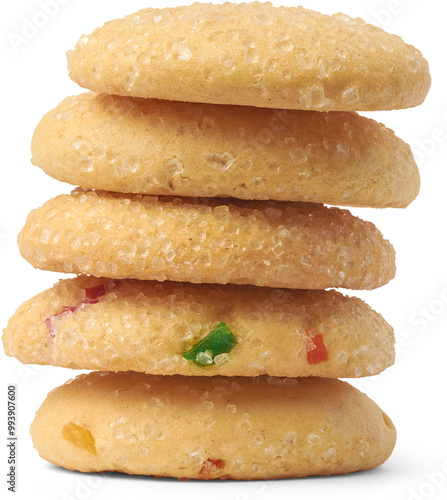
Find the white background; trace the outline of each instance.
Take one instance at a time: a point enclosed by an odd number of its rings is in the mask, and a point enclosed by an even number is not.
[[[396,278],[389,285],[371,292],[357,293],[384,316],[395,327],[398,355],[396,365],[377,377],[355,381],[355,385],[369,394],[392,418],[398,430],[398,442],[393,455],[385,465],[375,470],[341,477],[255,482],[212,481],[204,482],[124,476],[119,474],[85,475],[66,471],[44,462],[33,449],[28,430],[33,415],[49,390],[74,376],[75,372],[61,368],[23,366],[1,354],[0,400],[5,401],[8,383],[18,384],[19,447],[18,493],[6,492],[6,401],[0,404],[2,476],[0,482],[1,495],[24,499],[120,499],[127,495],[133,498],[197,499],[211,496],[213,500],[292,499],[394,500],[447,499],[447,411],[446,407],[447,309],[447,251],[445,198],[447,186],[447,110],[445,49],[447,45],[445,22],[447,7],[444,0],[303,0],[303,6],[330,14],[340,11],[376,24],[419,48],[430,63],[433,85],[426,102],[416,109],[367,114],[383,122],[411,145],[420,167],[422,180],[421,195],[408,209],[355,209],[354,213],[375,223],[396,247],[398,271]],[[55,181],[30,164],[30,141],[34,127],[43,115],[67,96],[82,92],[67,76],[65,52],[73,46],[81,34],[88,33],[106,21],[149,6],[177,5],[183,2],[139,1],[48,0],[58,5],[52,17],[42,16],[42,3],[36,0],[9,1],[0,6],[1,32],[1,174],[0,218],[1,297],[0,324],[3,328],[19,303],[53,284],[61,275],[35,270],[20,257],[16,244],[16,237],[29,211],[53,196],[71,190],[70,186]],[[34,33],[28,29],[28,40],[17,47],[11,41],[30,22],[39,24]],[[280,0],[274,4],[293,5],[290,1]]]

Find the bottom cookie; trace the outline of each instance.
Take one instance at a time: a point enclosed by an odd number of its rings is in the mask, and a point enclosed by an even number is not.
[[[37,412],[31,428],[33,442],[41,457],[59,466],[84,472],[117,471],[134,474],[200,479],[267,479],[339,474],[371,469],[383,463],[391,455],[396,439],[396,431],[389,417],[369,398],[345,382],[334,379],[312,378],[267,378],[154,376],[132,372],[93,372],[77,378],[52,391]]]

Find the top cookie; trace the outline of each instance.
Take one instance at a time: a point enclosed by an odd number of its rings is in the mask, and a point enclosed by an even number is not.
[[[102,93],[206,103],[246,105],[269,108],[352,111],[364,111],[398,109],[416,106],[424,100],[431,83],[427,62],[415,48],[404,43],[400,37],[388,34],[379,28],[341,14],[328,16],[299,7],[274,7],[269,3],[255,3],[244,4],[226,3],[222,5],[196,3],[189,6],[160,9],[145,9],[125,18],[111,21],[88,36],[82,36],[75,49],[67,54],[70,77],[81,86]]]

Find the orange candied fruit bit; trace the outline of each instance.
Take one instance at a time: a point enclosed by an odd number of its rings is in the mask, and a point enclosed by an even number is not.
[[[77,425],[73,422],[69,422],[63,426],[62,431],[62,437],[66,440],[82,448],[95,456],[97,453],[95,445],[95,441],[90,431],[85,427]]]

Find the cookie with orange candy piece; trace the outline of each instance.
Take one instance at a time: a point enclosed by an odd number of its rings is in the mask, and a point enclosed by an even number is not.
[[[397,433],[389,417],[368,397],[345,382],[334,379],[310,378],[297,379],[220,377],[161,377],[131,372],[122,373],[92,372],[53,390],[37,412],[31,427],[31,434],[35,448],[45,460],[68,469],[86,472],[117,471],[133,474],[199,479],[267,479],[339,474],[371,469],[383,463],[393,451]]]

